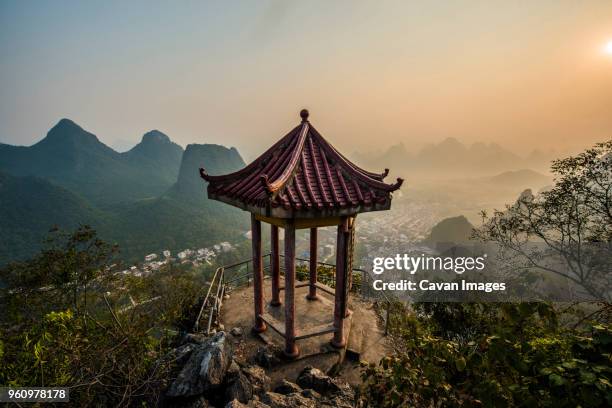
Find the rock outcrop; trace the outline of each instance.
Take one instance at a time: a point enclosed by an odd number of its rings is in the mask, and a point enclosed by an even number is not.
[[[171,356],[180,368],[178,375],[166,392],[166,397],[162,405],[170,407],[211,408],[215,407],[238,408],[288,408],[309,407],[347,408],[355,406],[355,393],[347,383],[339,379],[331,378],[315,367],[307,367],[300,373],[295,384],[286,379],[271,392],[271,381],[263,368],[257,365],[241,365],[231,358],[232,352],[230,343],[225,332],[221,331],[206,340],[193,336],[184,339],[186,343],[175,349]]]
[[[200,395],[207,391],[217,388],[223,383],[227,370],[231,362],[231,350],[230,343],[226,341],[226,337],[225,332],[219,332],[203,343],[196,345],[185,365],[184,365],[177,378],[171,385],[166,394],[170,397],[190,397]]]
[[[270,368],[278,365],[281,361],[279,357],[280,351],[270,346],[261,346],[256,352],[254,359],[255,364],[259,365],[265,368]]]

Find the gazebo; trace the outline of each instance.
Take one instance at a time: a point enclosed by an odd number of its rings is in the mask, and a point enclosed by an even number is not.
[[[254,301],[255,317],[253,331],[261,333],[271,326],[285,339],[285,356],[295,358],[300,354],[296,343],[299,339],[333,332],[332,346],[340,348],[345,346],[344,320],[349,312],[347,305],[351,278],[355,221],[358,213],[391,209],[392,192],[400,188],[403,181],[400,177],[395,184],[387,184],[383,181],[389,172],[375,173],[366,171],[351,162],[322,137],[309,122],[309,112],[305,109],[300,112],[301,123],[245,168],[230,174],[212,176],[201,168],[200,175],[208,184],[208,197],[235,206],[251,213]],[[335,291],[331,292],[335,296],[333,324],[313,332],[297,335],[295,313],[295,229],[310,229],[309,292],[307,299],[314,301],[318,299],[317,290],[330,290],[317,282],[317,227],[337,226]],[[271,246],[272,306],[280,307],[280,291],[284,289],[285,323],[282,329],[264,311],[261,221],[271,224]],[[284,288],[280,286],[279,228],[284,228]]]

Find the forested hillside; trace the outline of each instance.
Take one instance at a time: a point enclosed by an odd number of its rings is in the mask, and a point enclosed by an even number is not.
[[[32,176],[17,177],[4,173],[0,173],[0,262],[9,260],[25,258],[40,250],[43,238],[53,225],[59,225],[68,230],[74,229],[81,223],[94,223],[103,227],[108,221],[101,211],[97,210],[81,197],[64,188],[53,184],[43,179]]]
[[[187,248],[207,246],[223,240],[237,239],[247,228],[246,219],[237,209],[206,199],[206,183],[199,177],[198,168],[204,165],[211,174],[220,174],[234,171],[245,165],[236,149],[215,145],[189,145],[185,151],[162,132],[154,130],[145,134],[141,142],[128,152],[119,153],[100,142],[98,138],[68,119],[62,119],[41,141],[29,147],[0,145],[0,210],[0,244],[0,265],[13,260],[23,259],[37,252],[47,232],[54,226],[71,231],[80,224],[88,224],[96,228],[104,239],[121,245],[123,259],[137,260],[147,253],[165,249],[180,250]]]

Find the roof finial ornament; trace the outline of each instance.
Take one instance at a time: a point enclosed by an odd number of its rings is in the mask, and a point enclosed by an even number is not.
[[[306,109],[302,109],[300,112],[300,117],[302,118],[302,122],[308,121],[309,113],[310,112]]]

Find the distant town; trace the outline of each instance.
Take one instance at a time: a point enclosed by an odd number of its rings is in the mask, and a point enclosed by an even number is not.
[[[172,263],[178,263],[182,265],[190,265],[194,267],[205,265],[212,265],[215,258],[222,253],[227,253],[234,249],[233,245],[226,241],[208,247],[196,249],[186,249],[179,252],[174,257],[170,250],[164,250],[159,253],[152,253],[145,256],[143,262],[118,272],[119,274],[128,275],[139,277],[147,275],[158,270],[163,266]]]
[[[359,258],[355,260],[355,267],[368,268],[372,265],[372,260],[377,257],[382,257],[397,253],[426,254],[433,254],[437,251],[424,242],[432,227],[449,213],[448,208],[443,204],[424,203],[420,200],[408,200],[400,196],[392,211],[361,215],[357,220],[357,237]],[[227,254],[237,249],[237,244],[224,241],[211,246],[197,249],[185,249],[174,253],[168,249],[146,255],[142,262],[119,272],[126,275],[143,276],[158,270],[163,266],[172,263],[196,267],[205,266],[220,266],[217,257],[221,254]],[[319,228],[319,246],[318,261],[335,264],[336,229],[332,227]],[[309,258],[309,235],[307,230],[300,230],[297,237],[296,250],[298,258]],[[251,231],[244,231],[242,237],[251,240]],[[280,240],[284,238],[283,230],[280,229]]]

